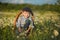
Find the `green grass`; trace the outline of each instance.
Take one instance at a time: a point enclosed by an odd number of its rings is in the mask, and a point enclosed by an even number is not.
[[[59,36],[60,38],[60,29],[59,31],[60,27],[60,14],[58,12],[46,11],[44,12],[43,10],[42,12],[38,11],[34,11],[35,19],[34,21],[35,27],[31,33],[30,34],[28,38],[27,39],[30,40],[60,40]],[[18,12],[0,12],[0,40],[24,40],[27,38],[21,37],[17,38],[16,33],[13,31],[14,27],[13,25],[13,21],[17,13]],[[43,13],[43,14],[42,15],[42,13]],[[54,31],[55,30],[57,31]]]
[[[34,22],[35,26],[33,30],[30,34],[28,38],[27,39],[27,40],[56,40],[60,40],[60,5],[56,5],[48,4],[50,5],[46,4],[42,5],[38,5],[24,4],[10,4],[6,3],[4,4],[0,3],[0,40],[26,40],[26,39],[27,38],[21,37],[17,38],[15,31],[14,32],[13,28],[14,30],[13,21],[15,17],[19,11],[20,10],[24,7],[28,6],[29,7],[31,8],[34,14],[35,18]],[[37,9],[37,10],[36,11],[36,9]]]

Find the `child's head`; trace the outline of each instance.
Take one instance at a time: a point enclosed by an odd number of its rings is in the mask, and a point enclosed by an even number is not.
[[[27,18],[31,15],[30,14],[33,16],[32,10],[30,8],[26,7],[22,9],[22,13],[26,19]]]
[[[30,15],[30,13],[26,11],[23,11],[22,13],[25,18],[28,18]]]

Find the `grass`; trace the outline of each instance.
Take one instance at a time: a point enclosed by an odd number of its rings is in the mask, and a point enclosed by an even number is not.
[[[42,10],[42,12],[38,11],[34,11],[35,19],[34,21],[35,27],[31,33],[30,34],[28,38],[28,40],[60,40],[59,36],[60,38],[60,29],[59,31],[60,27],[60,14],[57,12],[47,11],[43,12]],[[12,30],[14,29],[13,22],[13,21],[15,17],[18,12],[0,12],[0,39],[3,40],[25,40],[24,36],[23,38],[21,37],[17,38],[16,33]],[[43,13],[43,14],[42,15],[42,13]],[[54,30],[55,30],[55,31],[54,32]]]
[[[48,4],[50,5],[46,4],[42,5],[38,5],[24,4],[12,4],[4,3],[6,4],[0,3],[0,40],[60,40],[60,5],[56,5]],[[19,37],[18,35],[18,38],[14,30],[13,21],[15,17],[19,11],[20,10],[24,7],[26,7],[26,6],[31,8],[34,14],[35,18],[34,22],[35,26],[33,30],[32,32],[31,30],[31,32],[27,39],[23,36],[24,37]],[[37,10],[36,11],[36,9],[37,9]]]

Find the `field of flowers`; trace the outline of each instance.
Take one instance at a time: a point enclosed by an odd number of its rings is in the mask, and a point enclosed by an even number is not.
[[[24,37],[19,37],[19,39],[16,35],[16,34],[14,30],[13,21],[17,13],[15,12],[0,12],[0,40],[60,40],[59,36],[60,38],[60,29],[59,31],[60,27],[60,13],[48,11],[44,12],[35,11],[34,13],[35,19],[34,21],[35,27],[28,37],[27,39],[23,36]]]

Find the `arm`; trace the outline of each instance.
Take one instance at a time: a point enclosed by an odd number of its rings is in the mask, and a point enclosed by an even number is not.
[[[33,27],[29,27],[25,32],[25,33],[29,33],[32,28]]]
[[[16,27],[18,28],[18,32],[19,32],[23,31],[21,29],[21,17],[19,17],[16,23]]]
[[[31,18],[31,22],[28,29],[27,28],[26,33],[30,32],[32,28],[33,30],[34,26],[33,23],[34,25],[34,23],[32,19]]]
[[[29,27],[25,32],[25,36],[28,36],[30,34],[32,27]]]
[[[22,14],[20,13],[18,13],[14,21],[14,27],[17,27],[18,28],[18,32],[21,32],[22,31],[20,25],[21,27],[20,23],[21,25],[21,17],[18,17]]]
[[[22,30],[19,26],[18,31],[19,32],[23,31]]]

